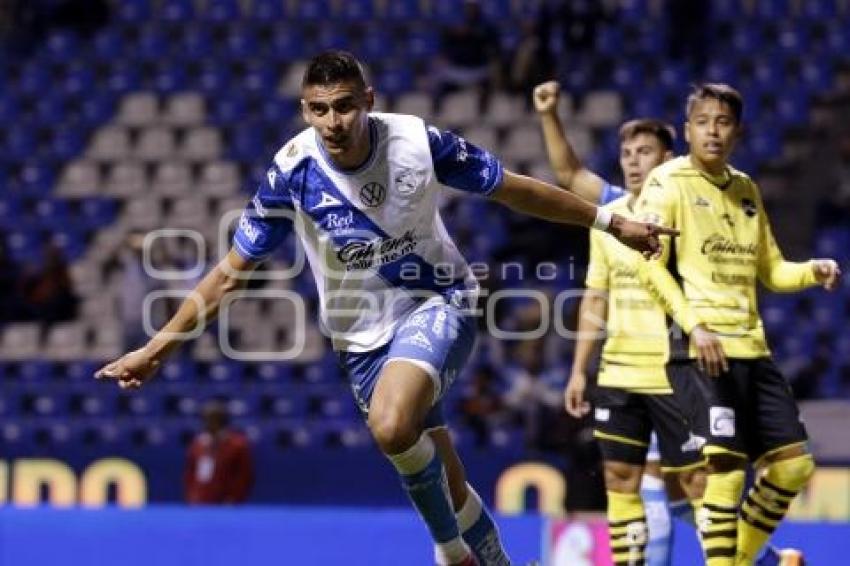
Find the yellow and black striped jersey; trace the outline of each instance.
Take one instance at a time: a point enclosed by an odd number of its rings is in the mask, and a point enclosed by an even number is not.
[[[643,393],[670,393],[670,388],[665,369],[669,351],[665,311],[639,280],[637,272],[641,256],[605,232],[592,230],[590,234],[590,258],[585,285],[590,289],[608,291],[607,325],[607,337],[603,348],[598,379],[598,383],[603,386],[620,388]],[[634,214],[630,208],[631,195],[625,195],[605,206],[612,212],[631,218]]]
[[[653,170],[647,180],[636,206],[636,213],[641,218],[680,230],[680,235],[673,241],[666,237],[661,259],[641,262],[640,277],[687,333],[700,320],[718,334],[727,356],[734,358],[755,358],[770,355],[756,301],[756,280],[760,281],[772,290],[789,292],[803,289],[817,284],[811,262],[797,263],[785,261],[772,233],[757,185],[745,174],[729,167],[718,178],[694,168],[688,155],[669,161]],[[671,257],[676,266],[670,270],[681,280],[681,289],[665,271],[664,266]],[[692,348],[688,355],[696,357]]]

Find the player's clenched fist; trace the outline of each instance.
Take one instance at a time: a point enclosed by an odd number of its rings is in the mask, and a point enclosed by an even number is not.
[[[144,347],[126,354],[103,367],[95,373],[95,379],[103,379],[115,380],[122,389],[136,389],[152,377],[160,366],[160,361],[155,359]]]
[[[837,262],[831,259],[815,259],[813,262],[813,268],[816,280],[827,290],[832,291],[836,288],[842,274]]]
[[[558,81],[548,81],[536,86],[533,92],[533,99],[536,112],[543,114],[555,111],[559,97],[560,87]]]

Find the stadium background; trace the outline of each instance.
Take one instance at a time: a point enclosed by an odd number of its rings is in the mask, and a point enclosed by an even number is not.
[[[561,116],[580,155],[591,168],[619,181],[617,125],[631,116],[658,116],[680,126],[689,83],[701,79],[730,82],[745,95],[746,134],[732,162],[760,182],[778,239],[791,259],[829,255],[850,272],[850,3],[845,0],[771,0],[556,2],[521,0],[480,0],[492,42],[483,44],[487,87],[440,91],[441,61],[454,56],[443,32],[464,20],[463,2],[446,0],[21,0],[0,4],[0,381],[0,564],[113,564],[156,563],[420,564],[429,556],[426,534],[408,509],[397,479],[368,438],[331,353],[311,323],[303,354],[292,362],[240,361],[221,356],[215,327],[167,364],[156,382],[131,395],[90,378],[101,362],[120,354],[139,326],[139,289],[164,295],[153,307],[154,322],[220,253],[218,218],[229,210],[241,210],[280,144],[302,128],[297,89],[306,58],[324,48],[348,48],[368,63],[380,110],[413,113],[494,151],[509,168],[552,180],[529,95],[535,81],[557,77],[564,91]],[[563,386],[572,346],[551,330],[529,344],[481,335],[474,359],[449,396],[451,422],[469,474],[484,497],[502,513],[507,542],[518,561],[553,556],[556,532],[580,550],[604,543],[604,525],[588,514],[604,505],[598,461],[586,424],[569,420],[547,402]],[[839,564],[850,533],[850,443],[845,432],[850,403],[850,277],[837,294],[762,295],[760,304],[775,355],[801,401],[821,469],[777,539],[806,549],[814,564]],[[482,200],[447,195],[443,216],[466,258],[489,266],[484,289],[540,291],[547,297],[580,288],[586,253],[585,232],[533,222]],[[225,401],[235,423],[252,441],[257,476],[249,508],[206,510],[180,508],[186,443],[199,428],[198,407],[211,398]],[[238,301],[225,334],[239,352],[286,350],[296,338],[290,303],[267,298]],[[544,319],[572,327],[577,300],[544,317],[528,297],[501,298],[492,317],[505,332],[534,328]],[[152,263],[166,273],[151,281],[133,263],[128,236],[159,228],[182,229],[203,235],[204,246],[178,231],[155,242]],[[307,321],[315,321],[316,293],[308,270],[287,281],[257,282],[256,288],[291,289],[307,299]],[[681,563],[693,563],[695,548],[684,531],[677,549]],[[283,246],[271,267],[285,267],[295,260],[294,246]],[[518,379],[531,378],[539,395],[524,398],[514,389]],[[145,508],[138,512],[73,510],[103,506]],[[469,400],[489,398],[497,409],[481,412]]]

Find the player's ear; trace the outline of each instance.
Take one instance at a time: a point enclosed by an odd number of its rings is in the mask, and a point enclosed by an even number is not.
[[[305,122],[309,123],[308,112],[308,106],[306,101],[302,98],[300,101],[302,116]]]
[[[686,142],[686,143],[690,144],[691,140],[690,141],[689,125],[689,121],[685,121],[683,128],[684,138]]]
[[[370,112],[373,110],[375,99],[375,93],[373,87],[370,86],[365,89],[364,93],[365,97],[367,111]]]

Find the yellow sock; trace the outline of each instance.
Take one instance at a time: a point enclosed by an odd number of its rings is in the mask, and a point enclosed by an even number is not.
[[[738,505],[745,480],[744,469],[708,474],[702,505],[697,514],[697,524],[707,566],[732,566],[735,560],[737,533],[737,513]]]
[[[806,484],[815,467],[812,455],[806,454],[792,458],[771,463],[764,474],[754,483],[741,507],[740,518],[738,522],[737,564],[752,564],[761,548],[784,517],[792,500]]]
[[[608,502],[607,513],[614,566],[637,566],[645,564],[645,549],[648,539],[648,532],[644,508],[642,500],[638,493],[623,493],[607,491]]]

